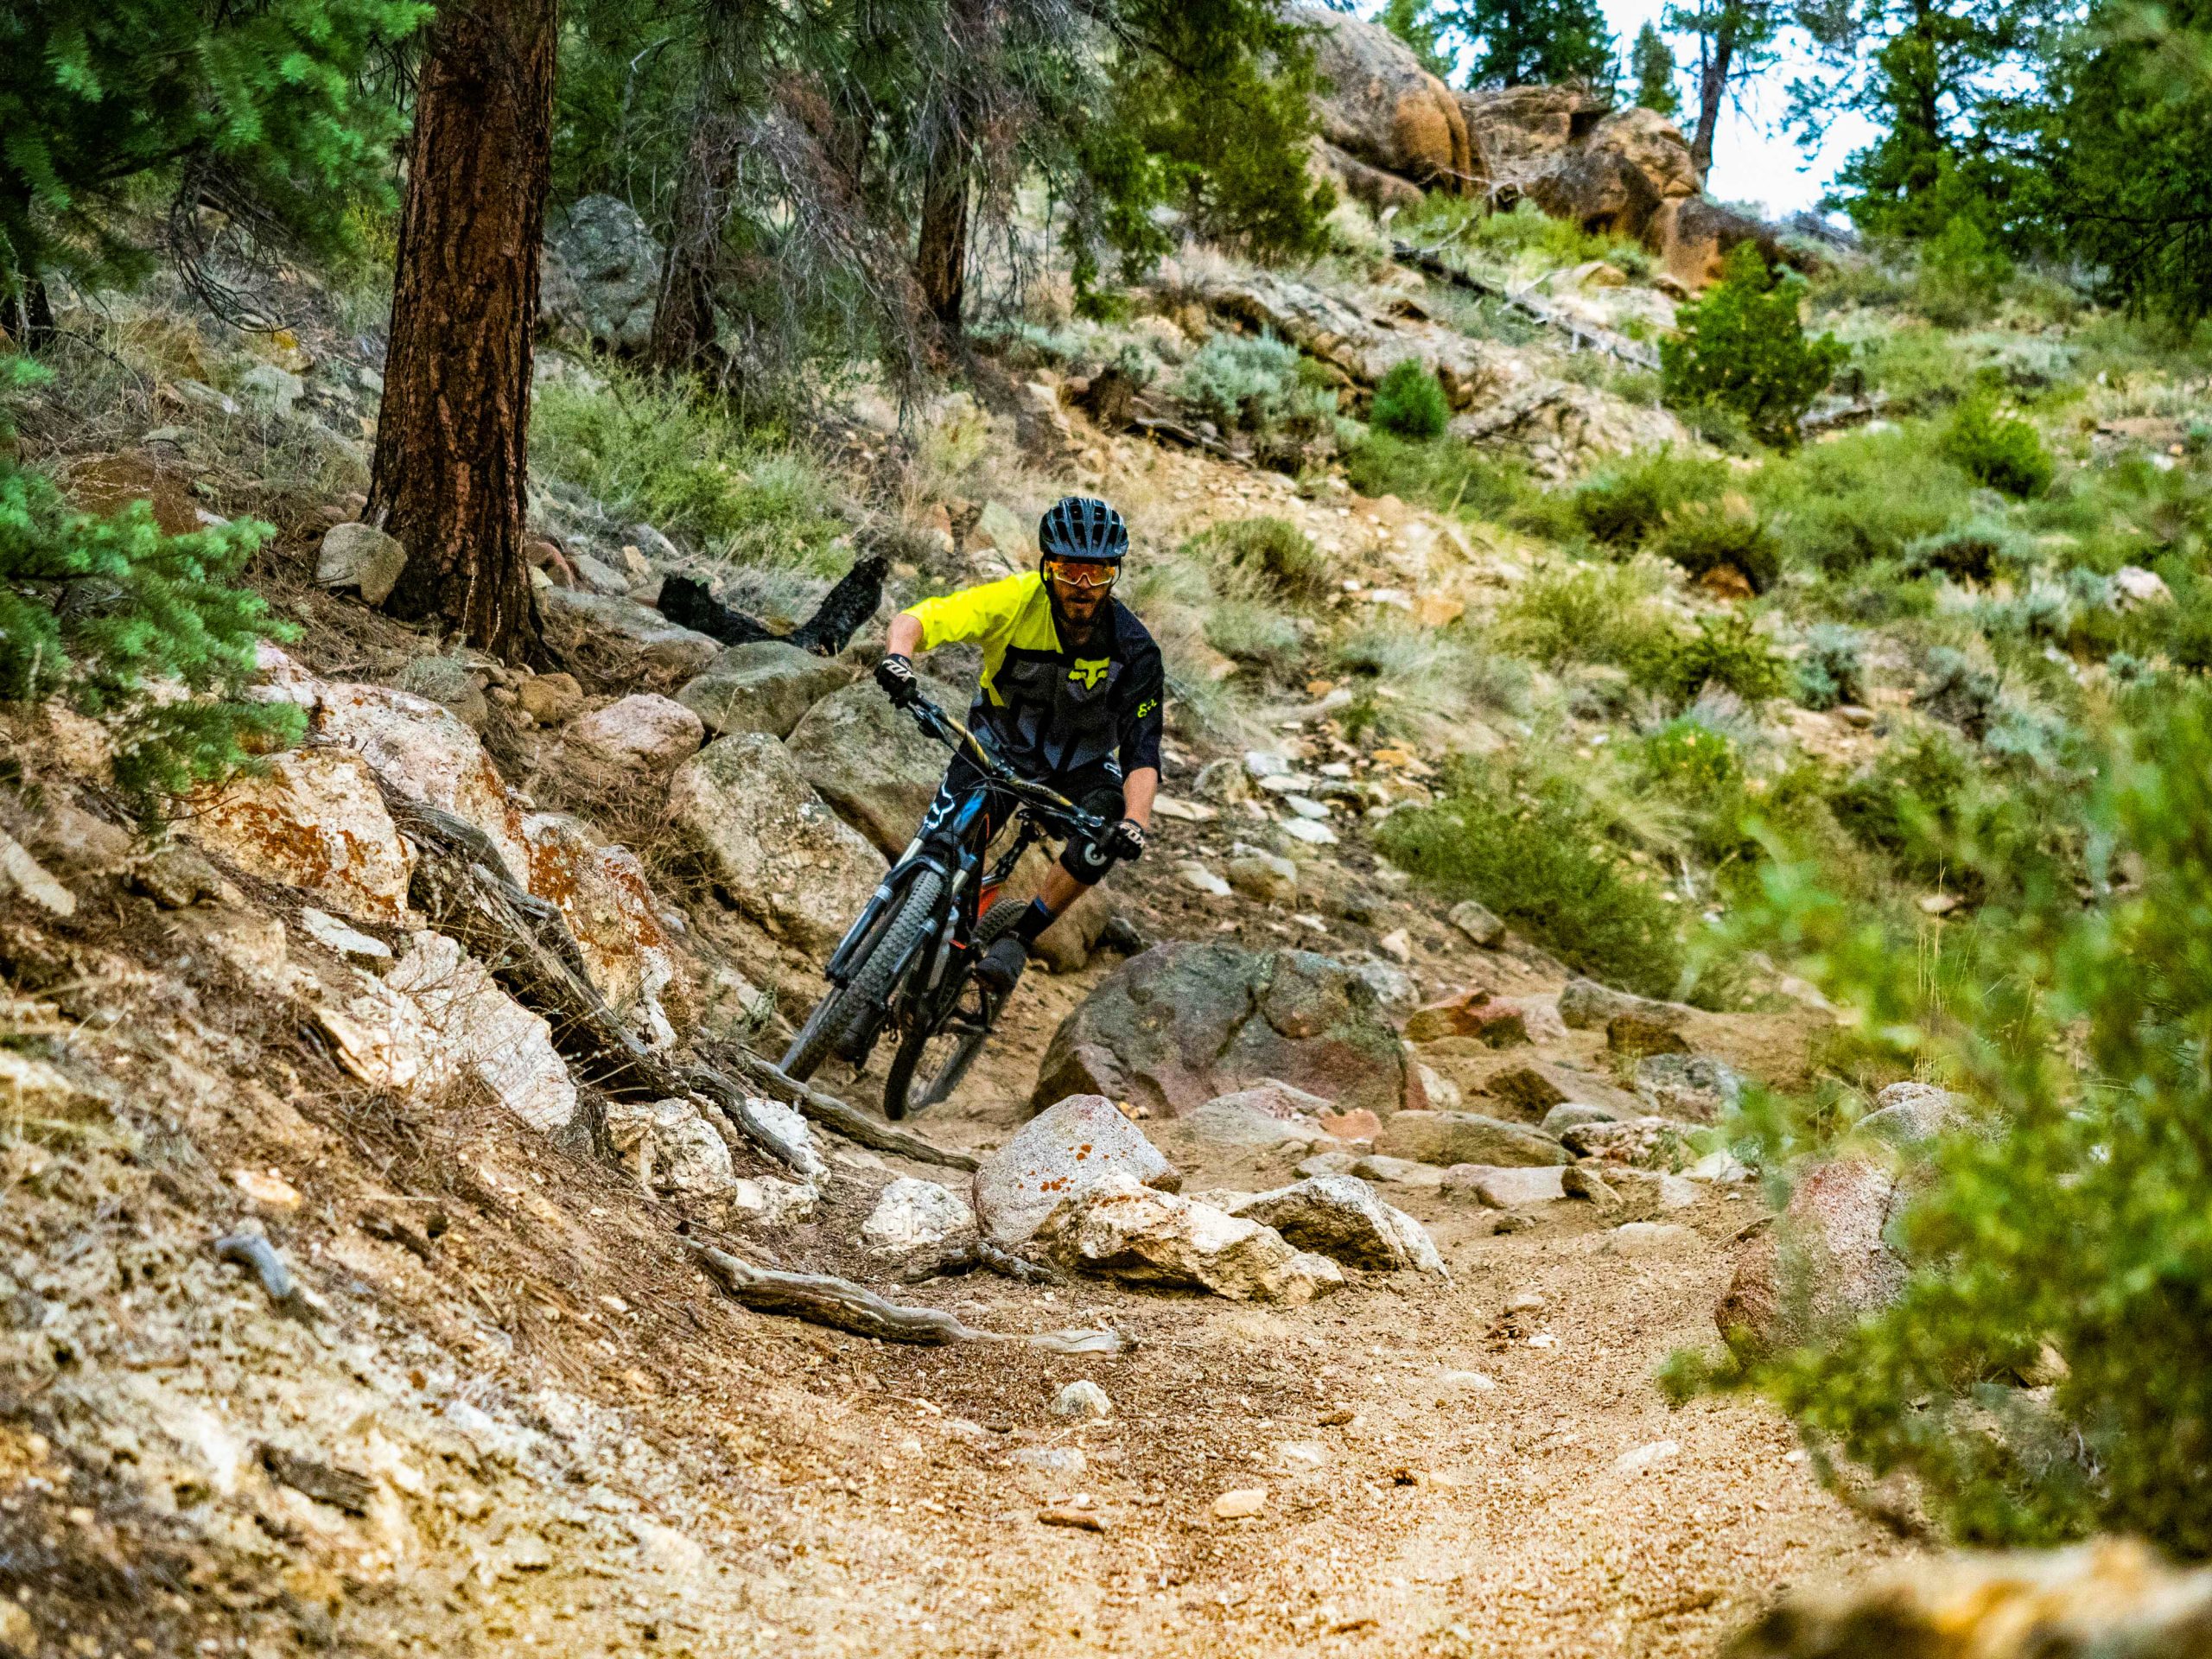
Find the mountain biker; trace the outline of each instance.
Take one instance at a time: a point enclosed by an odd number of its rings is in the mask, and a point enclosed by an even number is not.
[[[1071,495],[1054,505],[1040,519],[1039,569],[922,601],[893,618],[875,679],[896,706],[909,707],[921,694],[911,658],[915,652],[971,640],[982,647],[984,664],[968,722],[1015,772],[1054,789],[1108,823],[1101,836],[1080,845],[1071,841],[1014,929],[990,946],[976,968],[983,982],[1003,995],[1014,988],[1026,965],[1027,948],[1050,924],[1116,862],[1141,856],[1158,789],[1164,678],[1160,653],[1148,631],[1111,593],[1128,549],[1127,527],[1120,514],[1103,500]],[[925,836],[975,785],[980,774],[966,757],[957,753],[922,826]],[[1008,803],[994,798],[989,806],[991,835],[1002,824]]]

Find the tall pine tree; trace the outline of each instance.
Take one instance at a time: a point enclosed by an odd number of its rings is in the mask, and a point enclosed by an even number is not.
[[[1451,0],[1437,8],[1436,15],[1446,46],[1467,51],[1469,86],[1510,86],[1578,81],[1610,90],[1616,73],[1615,47],[1596,0]]]
[[[1677,65],[1672,50],[1652,22],[1647,21],[1641,28],[1630,50],[1630,69],[1636,86],[1636,104],[1671,118],[1678,114],[1681,105],[1675,83]]]

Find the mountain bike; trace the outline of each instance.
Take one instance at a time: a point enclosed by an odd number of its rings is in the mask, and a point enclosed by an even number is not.
[[[781,1070],[803,1083],[834,1052],[861,1070],[887,1029],[898,1036],[882,1095],[884,1116],[895,1121],[942,1102],[958,1085],[987,1039],[1005,1001],[973,972],[983,952],[1019,920],[1022,906],[995,901],[1026,849],[1042,837],[1095,839],[1106,823],[1050,788],[1020,777],[969,728],[924,696],[908,709],[924,733],[967,756],[982,776],[921,830],[893,865],[841,942],[824,970],[830,983],[782,1058]],[[992,830],[987,809],[994,792],[1014,800],[1015,836],[1006,851],[986,868]]]

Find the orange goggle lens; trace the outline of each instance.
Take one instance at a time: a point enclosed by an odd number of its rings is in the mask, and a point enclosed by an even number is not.
[[[1045,573],[1050,579],[1075,588],[1104,589],[1113,586],[1119,574],[1117,567],[1102,563],[1047,560],[1044,565]]]

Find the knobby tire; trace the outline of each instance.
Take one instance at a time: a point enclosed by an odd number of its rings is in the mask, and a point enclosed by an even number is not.
[[[925,1026],[918,1025],[904,1034],[887,1074],[883,1099],[885,1116],[895,1122],[941,1103],[958,1086],[988,1039],[988,1030],[965,1034],[934,1077],[924,1079],[918,1096],[915,1091],[916,1076],[931,1042],[959,1005],[959,986],[943,1001],[940,1017]],[[1001,900],[983,915],[976,930],[973,959],[976,960],[1019,921],[1024,906]]]
[[[784,1058],[781,1069],[795,1081],[804,1082],[830,1055],[854,1017],[870,1006],[880,1003],[899,969],[931,923],[943,880],[935,870],[921,870],[845,986],[830,990],[815,1007]]]

